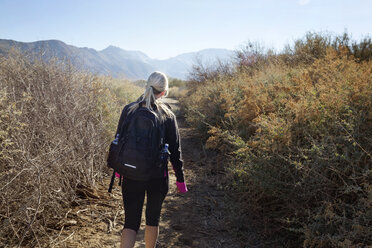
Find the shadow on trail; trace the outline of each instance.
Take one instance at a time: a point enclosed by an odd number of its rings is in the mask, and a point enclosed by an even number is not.
[[[229,247],[233,248],[242,246],[229,235],[229,231],[226,224],[227,212],[224,197],[224,192],[216,187],[220,178],[224,175],[215,168],[220,168],[219,162],[214,158],[209,159],[203,148],[201,140],[196,137],[192,128],[188,126],[183,116],[177,116],[181,137],[182,152],[184,163],[185,177],[189,192],[182,194],[177,193],[175,185],[175,177],[173,173],[170,176],[170,189],[163,206],[161,222],[160,223],[160,235],[159,239],[162,247]],[[170,104],[177,114],[179,113],[177,103],[174,99]]]

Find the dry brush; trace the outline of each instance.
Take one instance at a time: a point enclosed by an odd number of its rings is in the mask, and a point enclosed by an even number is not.
[[[347,47],[340,47],[336,49],[330,45],[326,45],[322,54],[309,50],[305,57],[303,48],[300,55],[306,58],[304,62],[288,63],[288,58],[292,56],[298,60],[297,54],[265,55],[256,60],[244,61],[237,65],[236,73],[211,77],[211,72],[201,73],[192,84],[188,96],[184,98],[187,120],[199,130],[208,147],[218,150],[231,158],[231,164],[225,167],[226,176],[226,190],[240,196],[233,201],[238,202],[237,212],[240,218],[245,215],[248,221],[240,226],[242,231],[248,223],[254,223],[265,235],[278,238],[276,243],[289,247],[362,247],[372,243],[372,218],[370,209],[372,189],[371,180],[372,156],[372,62],[368,58],[362,61],[352,55]]]
[[[120,109],[116,96],[106,85],[108,79],[78,71],[67,62],[55,60],[44,61],[35,57],[14,52],[9,56],[0,58],[0,197],[0,247],[11,246],[46,247],[56,243],[56,238],[60,228],[57,224],[65,215],[68,207],[73,203],[78,203],[77,188],[94,185],[97,180],[101,180],[105,171],[105,161],[108,143],[114,130]],[[133,99],[128,98],[120,102],[123,104]]]

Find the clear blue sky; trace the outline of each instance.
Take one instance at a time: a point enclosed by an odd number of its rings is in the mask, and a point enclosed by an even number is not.
[[[139,50],[144,52],[152,58],[167,58],[181,53],[195,51],[207,48],[218,48],[237,49],[249,40],[263,42],[266,46],[281,49],[285,44],[303,36],[308,31],[329,31],[340,35],[345,29],[356,39],[372,34],[372,0],[0,0],[0,39],[10,39],[26,42],[50,39],[57,39],[79,47],[88,47],[100,50],[112,44],[127,50]]]

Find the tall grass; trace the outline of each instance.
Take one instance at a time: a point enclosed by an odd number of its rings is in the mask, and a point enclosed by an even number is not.
[[[371,181],[372,155],[372,71],[371,50],[363,52],[371,55],[362,58],[352,53],[348,46],[333,46],[335,41],[319,34],[309,34],[302,40],[296,41],[294,52],[254,54],[249,49],[239,53],[238,62],[234,68],[230,68],[231,73],[210,77],[213,73],[209,72],[199,73],[199,77],[194,82],[188,95],[184,100],[188,121],[199,130],[209,148],[216,149],[232,158],[231,163],[226,168],[228,191],[238,193],[239,216],[246,216],[246,223],[254,223],[265,235],[277,238],[277,244],[288,247],[362,247],[372,243],[371,227],[372,217],[370,212],[372,188]]]
[[[114,132],[122,105],[135,99],[131,92],[139,92],[138,88],[132,87],[122,91],[118,84],[109,84],[112,79],[99,77],[75,70],[70,64],[55,60],[45,61],[13,51],[9,56],[0,58],[0,183],[0,247],[14,246],[47,247],[56,243],[55,235],[59,232],[57,223],[65,216],[67,207],[79,201],[77,192],[80,187],[93,185],[104,176],[106,154],[109,141]]]

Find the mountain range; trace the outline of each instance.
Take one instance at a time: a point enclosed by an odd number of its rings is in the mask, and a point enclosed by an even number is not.
[[[181,79],[186,79],[192,67],[197,61],[201,62],[205,65],[212,65],[219,60],[223,62],[230,61],[234,55],[234,51],[223,49],[207,49],[195,52],[181,54],[174,57],[162,60],[151,58],[141,51],[135,51],[125,50],[114,46],[110,46],[100,51],[86,47],[82,48],[70,45],[58,40],[48,40],[32,42],[20,42],[12,40],[0,39],[0,55],[5,56],[13,48],[17,48],[23,52],[28,52],[34,54],[42,54],[43,58],[57,57],[60,59],[66,59],[72,62],[76,66],[97,74],[110,75],[117,77],[123,76],[129,79],[146,79],[151,72],[156,71],[160,71],[165,72],[168,76]]]

